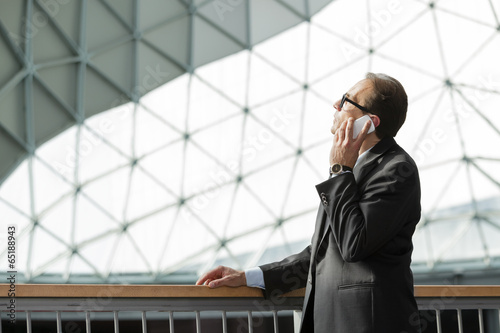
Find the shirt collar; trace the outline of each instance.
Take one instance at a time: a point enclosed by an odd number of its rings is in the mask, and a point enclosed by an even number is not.
[[[362,159],[362,158],[366,156],[366,154],[375,146],[373,146],[371,147],[365,151],[360,155],[359,155],[357,160],[354,166],[355,167]]]

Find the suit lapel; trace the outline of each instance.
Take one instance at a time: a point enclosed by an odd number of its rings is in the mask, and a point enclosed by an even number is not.
[[[395,140],[391,137],[387,137],[378,142],[374,147],[367,152],[363,159],[358,162],[354,168],[353,172],[356,182],[360,183],[363,179],[378,163],[376,163],[381,156],[391,147],[396,144]],[[317,229],[319,222],[319,227],[317,235],[317,239],[313,240],[313,250],[312,254],[316,257],[316,252],[322,243],[330,228],[330,224],[326,222],[326,213],[323,205],[320,203],[320,211],[317,216],[316,227]]]
[[[396,144],[395,140],[391,137],[387,137],[378,142],[373,148],[369,150],[366,154],[355,166],[353,170],[354,176],[357,183],[360,183],[363,179],[378,163],[375,163],[389,148]]]
[[[315,233],[313,237],[312,242],[311,254],[315,257],[318,246],[322,240],[322,239],[327,228],[324,223],[326,214],[324,208],[322,204],[319,205],[315,228]]]

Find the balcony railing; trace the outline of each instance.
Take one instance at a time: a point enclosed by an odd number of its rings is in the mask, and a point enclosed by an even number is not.
[[[273,303],[264,299],[259,289],[245,287],[209,289],[205,286],[141,285],[77,285],[23,284],[15,285],[15,298],[12,294],[12,286],[8,284],[0,284],[0,310],[1,318],[0,333],[14,332],[40,332],[36,326],[51,320],[55,331],[59,333],[68,332],[73,333],[99,331],[92,323],[108,321],[110,331],[117,333],[134,320],[141,327],[137,331],[148,332],[148,324],[161,319],[164,327],[163,332],[188,331],[177,326],[176,321],[185,321],[187,317],[192,318],[192,332],[256,332],[265,320],[271,322],[275,332],[285,332],[298,331],[304,289],[284,295],[280,300]],[[470,309],[475,312],[477,326],[473,332],[487,333],[492,332],[500,332],[500,286],[474,286],[455,285],[451,286],[415,286],[415,293],[421,314],[421,320],[424,330],[441,333],[452,332],[469,333],[470,328],[464,324],[464,311],[470,317]],[[455,329],[443,328],[443,313],[449,317],[450,311],[454,314]],[[293,322],[280,330],[283,314]],[[209,317],[212,323],[211,329],[204,329],[203,323]],[[214,319],[219,327],[214,330],[213,325]],[[238,318],[236,327],[234,318]],[[487,311],[488,320],[484,319]]]

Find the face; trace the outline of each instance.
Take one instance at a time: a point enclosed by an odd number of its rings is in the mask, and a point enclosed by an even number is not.
[[[357,119],[364,115],[363,111],[346,100],[341,110],[340,108],[341,98],[333,104],[335,110],[333,124],[331,128],[332,134],[336,134],[335,133],[342,123],[350,117]],[[348,90],[347,97],[356,103],[362,106],[366,105],[366,100],[370,95],[372,91],[372,85],[370,80],[364,79],[355,84],[352,88]]]

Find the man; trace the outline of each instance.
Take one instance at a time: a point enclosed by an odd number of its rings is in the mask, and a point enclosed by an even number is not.
[[[413,160],[393,139],[405,120],[407,108],[407,96],[401,84],[393,78],[383,74],[368,73],[365,79],[353,86],[334,106],[336,110],[332,129],[334,139],[330,154],[330,178],[316,186],[321,203],[318,211],[315,230],[311,244],[304,250],[281,261],[265,265],[244,272],[221,266],[209,272],[199,279],[197,284],[207,284],[211,287],[249,285],[264,288],[265,298],[272,298],[297,288],[306,287],[300,332],[377,333],[419,332],[419,316],[413,293],[413,280],[410,265],[413,246],[411,238],[420,217],[420,183],[417,169]],[[371,122],[366,123],[357,138],[353,139],[353,122],[364,115],[368,115],[376,129],[367,135]]]

